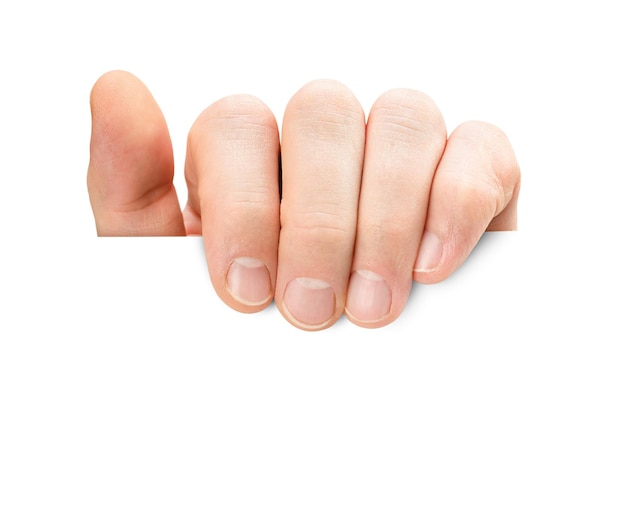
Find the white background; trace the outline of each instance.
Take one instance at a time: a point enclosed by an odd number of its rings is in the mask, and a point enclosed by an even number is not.
[[[626,503],[626,333],[624,325],[623,199],[625,99],[623,16],[613,2],[387,2],[354,5],[325,0],[307,4],[271,2],[25,2],[0,6],[0,172],[0,223],[3,235],[0,280],[0,507],[553,507],[624,507]],[[496,123],[508,133],[522,167],[519,233],[490,235],[451,281],[432,287],[417,287],[400,321],[380,331],[361,330],[343,320],[327,332],[303,333],[286,324],[274,308],[255,316],[236,315],[217,300],[210,287],[199,239],[96,239],[85,183],[90,129],[89,92],[97,77],[111,69],[129,69],[148,85],[168,118],[178,170],[182,169],[187,131],[202,109],[227,94],[252,93],[266,102],[280,121],[290,95],[312,78],[335,78],[351,88],[367,112],[377,95],[392,87],[412,87],[432,95],[451,129],[464,120],[479,119]],[[175,175],[181,202],[187,200],[181,170]]]

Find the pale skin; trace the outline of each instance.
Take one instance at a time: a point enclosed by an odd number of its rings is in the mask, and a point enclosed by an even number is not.
[[[115,71],[104,74],[94,85],[91,96],[92,128],[87,184],[98,236],[169,236],[202,235],[209,273],[216,292],[227,305],[241,312],[258,312],[273,302],[288,321],[303,330],[320,330],[332,326],[344,313],[355,325],[372,328],[392,323],[405,307],[413,281],[430,284],[445,280],[462,264],[486,230],[516,230],[520,169],[508,138],[498,127],[475,121],[462,123],[448,135],[442,114],[429,96],[409,88],[386,91],[374,102],[367,119],[359,102],[347,86],[332,80],[311,81],[296,92],[285,108],[281,136],[274,115],[261,100],[244,94],[220,99],[201,113],[189,131],[185,167],[189,201],[182,211],[173,183],[174,163],[169,132],[161,110],[145,85],[129,72]],[[282,197],[278,186],[282,166]]]

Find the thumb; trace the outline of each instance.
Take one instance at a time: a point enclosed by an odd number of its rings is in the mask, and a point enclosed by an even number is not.
[[[91,93],[92,128],[87,183],[90,200],[95,219],[98,236],[151,236],[184,235],[185,230],[178,200],[173,183],[174,168],[171,141],[164,117],[154,98],[142,82],[130,73],[119,71],[113,71],[103,75],[95,84]]]

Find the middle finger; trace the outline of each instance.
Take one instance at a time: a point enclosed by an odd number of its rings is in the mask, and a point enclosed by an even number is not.
[[[280,211],[281,225],[275,300],[283,315],[293,324],[305,330],[320,330],[333,324],[343,313],[352,259],[356,228],[359,193],[365,141],[365,120],[362,108],[350,90],[336,81],[318,80],[305,85],[289,102],[283,120],[282,155],[283,193]]]

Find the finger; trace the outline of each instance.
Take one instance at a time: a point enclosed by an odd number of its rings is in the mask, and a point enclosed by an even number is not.
[[[94,85],[91,95],[92,129],[90,148],[90,159],[87,178],[88,190],[97,228],[98,235],[185,235],[180,207],[173,184],[174,167],[171,142],[164,118],[156,102],[146,87],[134,76],[124,71],[112,71],[102,76]]]
[[[305,330],[318,330],[329,326],[339,318],[343,311],[353,251],[365,133],[365,122],[362,108],[352,93],[343,85],[333,81],[322,80],[312,82],[305,86],[290,100],[284,115],[282,149],[283,193],[281,207],[281,229],[279,247],[279,265],[276,289],[276,302],[283,315],[293,324]]]
[[[485,230],[515,230],[517,225],[517,202],[520,185],[520,170],[512,148],[505,134],[495,126],[480,122],[468,122],[458,127],[450,136],[442,159],[436,171],[431,192],[427,222],[417,257],[414,275],[415,280],[425,283],[435,283],[447,278],[467,257]]]
[[[350,320],[362,326],[377,327],[388,324],[398,316],[406,304],[413,281],[413,268],[420,238],[425,223],[432,178],[445,146],[447,133],[442,115],[429,97],[417,91],[398,89],[383,94],[372,107],[367,124],[365,158],[359,205],[356,244],[345,313]]]
[[[279,223],[278,162],[280,149],[278,129],[274,116],[262,102],[251,96],[240,95],[225,98],[208,107],[198,118],[189,132],[185,174],[189,190],[186,214],[202,230],[208,267],[214,288],[223,301],[238,311],[253,312],[265,307],[272,301],[276,275]]]

